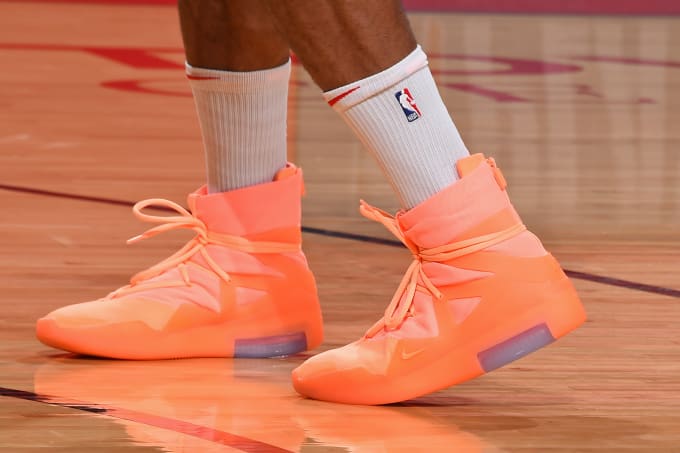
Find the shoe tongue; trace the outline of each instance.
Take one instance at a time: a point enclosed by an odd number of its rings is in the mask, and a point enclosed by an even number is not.
[[[290,163],[287,166],[279,170],[276,174],[273,179],[273,181],[279,181],[293,176],[298,171],[297,167]]]
[[[458,160],[456,164],[457,169],[459,177],[463,178],[469,174],[476,169],[482,163],[486,160],[485,156],[481,153],[477,153],[465,158]]]
[[[240,236],[251,236],[273,231],[292,230],[299,232],[300,218],[300,197],[303,187],[301,170],[289,164],[277,174],[272,182],[260,184],[230,191],[218,193],[208,193],[207,188],[203,187],[188,196],[188,204],[194,216],[202,220],[210,231]]]
[[[297,167],[291,163],[288,163],[287,165],[276,173],[272,181],[275,182],[287,179],[295,176],[298,172],[302,171]],[[196,204],[199,197],[209,195],[207,185],[203,185],[198,189],[194,192],[189,195],[187,200],[190,211],[196,213]],[[304,196],[304,184],[302,190]]]
[[[273,179],[274,182],[281,181],[295,176],[296,174],[301,173],[302,170],[297,167],[292,163],[288,163],[286,166],[277,172]],[[305,191],[304,180],[301,180],[301,196],[305,196]]]

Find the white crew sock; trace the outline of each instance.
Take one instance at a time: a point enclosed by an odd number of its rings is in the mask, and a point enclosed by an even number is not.
[[[393,187],[403,207],[409,209],[422,202],[457,180],[456,162],[469,154],[441,98],[428,66],[427,57],[419,45],[413,52],[392,67],[372,76],[324,93],[324,98],[343,118],[370,152],[374,155]]]
[[[288,87],[290,72],[290,60],[283,65],[270,69],[247,72],[234,72],[197,68],[186,64],[186,70],[193,92],[200,123],[205,151],[209,192],[221,192],[271,181],[277,172],[286,165],[286,122]]]

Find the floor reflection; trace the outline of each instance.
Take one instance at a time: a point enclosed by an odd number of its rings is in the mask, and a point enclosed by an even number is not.
[[[242,451],[287,451],[412,452],[421,447],[423,438],[428,438],[428,451],[483,452],[498,451],[482,439],[451,424],[444,418],[435,416],[425,407],[392,406],[372,407],[337,405],[302,399],[295,394],[288,382],[288,375],[294,364],[292,360],[256,360],[236,361],[216,359],[148,362],[123,362],[64,356],[52,360],[37,369],[34,380],[35,393],[51,396],[52,401],[73,405],[90,404],[95,408],[110,408],[110,415],[124,426],[132,441],[139,444],[159,446],[171,452],[220,451],[227,445]],[[148,429],[150,425],[166,429]],[[234,437],[225,440],[225,433]]]

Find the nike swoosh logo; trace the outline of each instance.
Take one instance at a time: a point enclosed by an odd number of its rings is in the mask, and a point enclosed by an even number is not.
[[[408,352],[404,350],[401,354],[401,358],[404,360],[408,360],[423,352],[427,348],[422,348],[417,350],[409,352]]]

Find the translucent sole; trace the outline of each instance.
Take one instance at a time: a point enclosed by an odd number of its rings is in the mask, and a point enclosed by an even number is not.
[[[489,372],[521,358],[555,341],[554,337],[546,324],[539,324],[515,336],[477,354],[479,362],[485,372]]]
[[[235,340],[234,357],[241,358],[259,358],[284,356],[293,354],[307,350],[307,339],[304,332],[297,332],[292,334],[246,339],[239,339]]]

